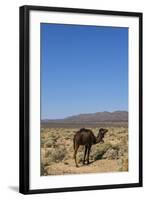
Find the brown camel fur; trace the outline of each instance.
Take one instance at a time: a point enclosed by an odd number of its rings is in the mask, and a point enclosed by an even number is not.
[[[90,152],[92,145],[99,143],[103,143],[104,142],[103,138],[104,138],[106,132],[108,132],[108,130],[106,129],[102,129],[104,128],[99,129],[99,134],[98,132],[97,138],[92,131],[93,130],[82,128],[80,130],[76,132],[73,139],[74,151],[74,156],[76,167],[78,167],[77,161],[76,157],[78,149],[80,145],[84,145],[85,147],[84,155],[83,164],[85,164],[86,155],[87,153],[87,164],[89,164],[89,158]]]

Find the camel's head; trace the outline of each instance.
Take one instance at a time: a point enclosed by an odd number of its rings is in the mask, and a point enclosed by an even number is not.
[[[100,128],[99,131],[99,135],[102,137],[100,138],[104,138],[105,135],[108,131],[108,129]]]
[[[104,140],[103,139],[105,135],[108,131],[108,129],[106,129],[100,128],[96,139],[96,143],[104,143]]]

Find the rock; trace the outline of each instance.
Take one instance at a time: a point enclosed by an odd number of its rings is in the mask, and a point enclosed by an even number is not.
[[[69,165],[69,164],[66,160],[64,163],[65,165]]]

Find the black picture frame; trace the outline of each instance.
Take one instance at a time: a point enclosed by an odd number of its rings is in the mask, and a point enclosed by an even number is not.
[[[79,191],[88,190],[109,189],[120,188],[141,187],[143,181],[142,168],[142,13],[134,12],[113,11],[101,10],[93,10],[87,9],[71,8],[55,7],[33,6],[27,6],[29,5],[20,7],[20,25],[19,23],[20,31],[20,132],[19,137],[20,141],[19,158],[20,160],[19,165],[20,163],[19,185],[19,189],[20,193],[25,194],[48,193],[56,192]],[[29,45],[30,41],[29,34],[29,20],[30,14],[29,16],[31,10],[34,10],[48,12],[54,11],[59,12],[76,13],[93,14],[97,14],[117,16],[122,16],[139,17],[139,182],[137,183],[122,184],[106,185],[89,186],[73,187],[61,188],[41,189],[37,189],[31,190],[29,186],[29,179],[30,175],[29,168],[29,150],[30,152],[29,143],[29,133],[30,121],[29,112],[30,108],[29,97],[30,90],[29,86],[30,82],[29,77],[30,72],[29,65],[30,56],[29,51]]]

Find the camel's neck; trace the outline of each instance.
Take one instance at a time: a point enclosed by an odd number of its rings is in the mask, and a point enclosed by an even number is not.
[[[100,143],[100,142],[102,139],[101,135],[98,135],[96,138],[96,143]]]

